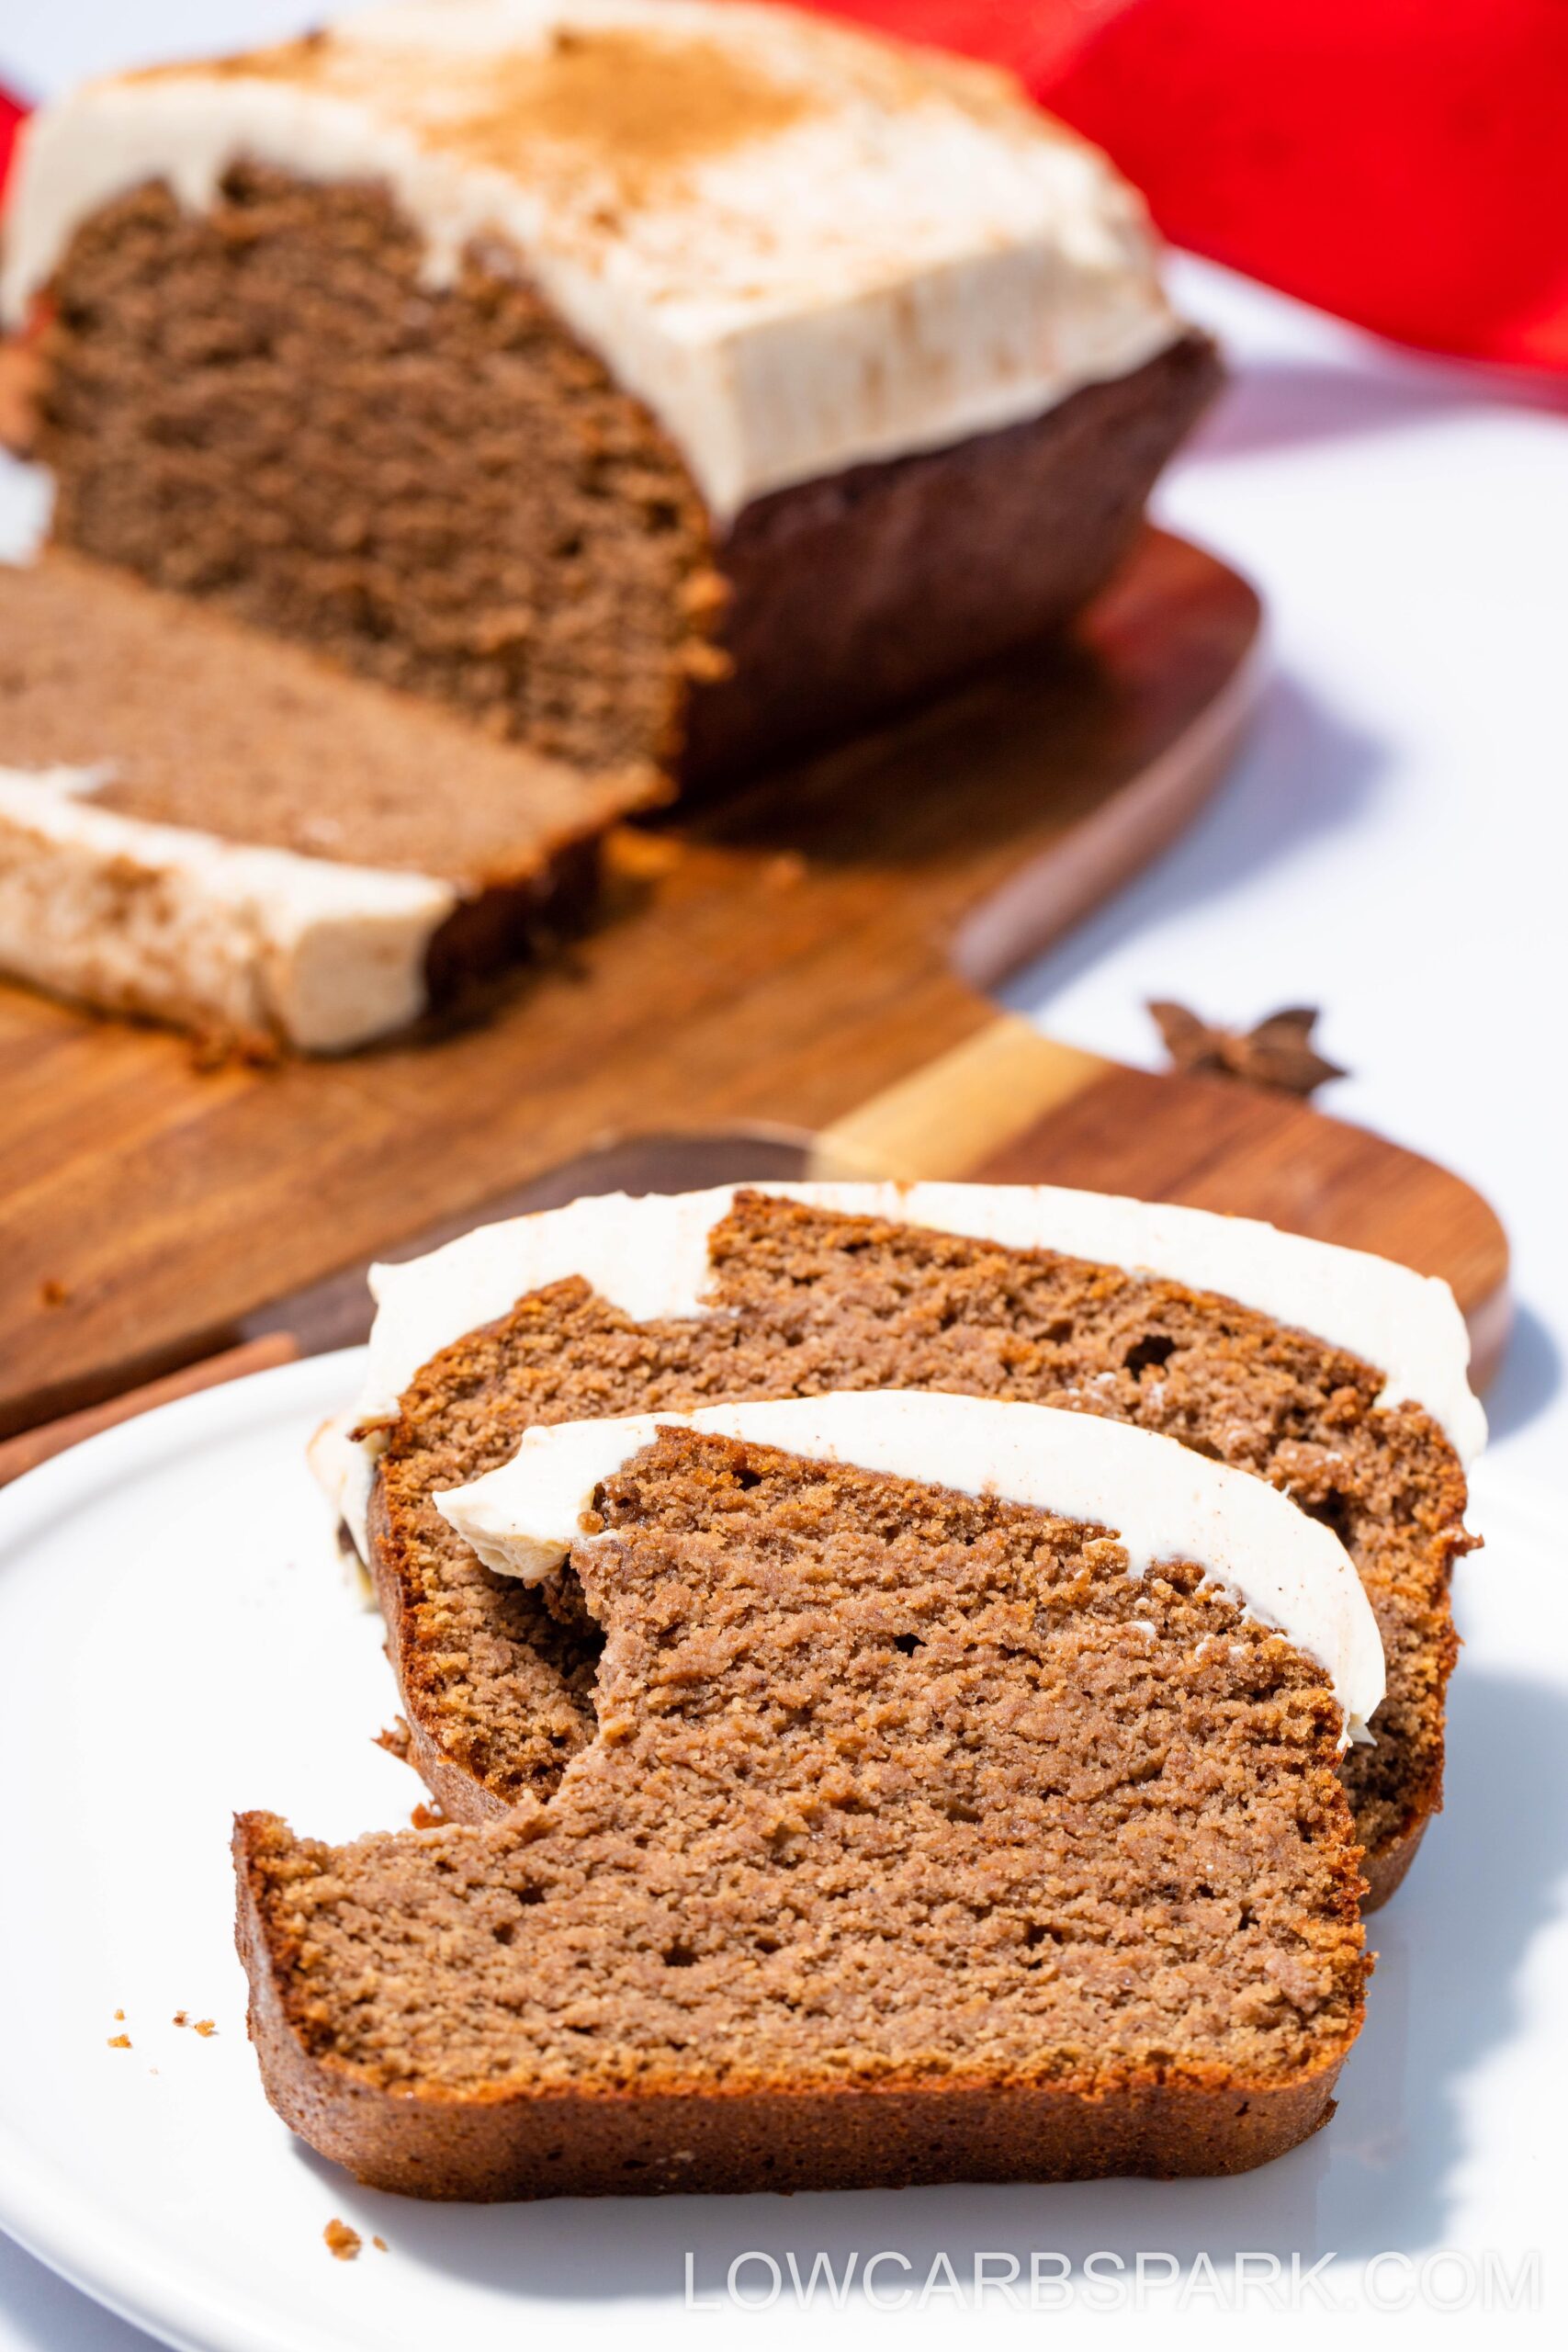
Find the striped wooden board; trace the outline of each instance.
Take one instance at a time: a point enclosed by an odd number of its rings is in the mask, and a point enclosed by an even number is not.
[[[86,1406],[265,1331],[288,1329],[310,1347],[353,1336],[364,1317],[361,1264],[498,1211],[621,1182],[634,1189],[797,1170],[1051,1180],[1235,1211],[1399,1257],[1451,1281],[1489,1356],[1506,1322],[1506,1244],[1486,1203],[1441,1168],[1299,1103],[1222,1080],[1152,1076],[1107,1064],[998,1017],[982,991],[1053,940],[1170,842],[1206,799],[1235,749],[1257,694],[1258,606],[1244,582],[1194,548],[1154,533],[1066,650],[1027,654],[934,707],[666,830],[622,837],[606,920],[567,964],[527,978],[481,1024],[331,1063],[198,1071],[183,1040],[0,990],[0,1437]]]

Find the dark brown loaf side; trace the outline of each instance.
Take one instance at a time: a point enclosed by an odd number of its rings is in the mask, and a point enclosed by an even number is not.
[[[1351,1749],[1343,1764],[1374,1902],[1393,1893],[1441,1798],[1445,1692],[1457,1648],[1448,1595],[1452,1562],[1466,1547],[1464,1476],[1450,1444],[1417,1407],[1378,1408],[1380,1370],[1227,1299],[1047,1251],[1025,1251],[742,1193],[712,1239],[716,1314],[639,1326],[576,1281],[524,1298],[508,1317],[445,1350],[411,1383],[376,1477],[371,1510],[372,1567],[412,1739],[411,1758],[452,1818],[479,1822],[555,1787],[569,1758],[592,1736],[597,1627],[584,1618],[570,1575],[538,1591],[485,1570],[428,1499],[506,1460],[530,1423],[848,1388],[926,1387],[1077,1408],[1138,1424],[1266,1477],[1334,1528],[1354,1557],[1376,1613],[1387,1659],[1388,1694],[1374,1721],[1376,1745]]]
[[[457,2199],[1233,2171],[1276,2155],[1321,2123],[1364,2000],[1357,1844],[1334,1758],[1339,1710],[1323,1671],[1188,1564],[1134,1577],[1106,1532],[1024,1508],[670,1429],[598,1490],[603,1538],[573,1555],[586,1611],[604,1633],[597,1727],[546,1804],[527,1797],[505,1822],[370,1837],[342,1849],[299,1838],[271,1815],[237,1824],[241,1947],[252,1981],[251,2029],[273,2104],[314,2145],[378,2188]]]

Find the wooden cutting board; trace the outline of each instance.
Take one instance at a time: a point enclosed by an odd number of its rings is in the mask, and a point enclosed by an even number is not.
[[[1196,548],[1153,532],[1067,650],[1028,655],[921,715],[813,762],[723,808],[619,841],[607,920],[563,965],[523,980],[483,1023],[336,1062],[197,1070],[186,1042],[0,989],[0,1436],[81,1407],[269,1328],[298,1328],[310,1345],[353,1335],[365,1314],[360,1263],[491,1213],[623,1182],[631,1189],[800,1170],[1055,1181],[1263,1216],[1295,1229],[1397,1255],[1453,1283],[1486,1356],[1499,1346],[1506,1315],[1506,1244],[1487,1204],[1440,1168],[1299,1103],[1224,1080],[1153,1076],[1111,1066],[997,1016],[981,991],[1048,944],[1165,846],[1202,804],[1237,745],[1258,690],[1258,605],[1243,581]]]

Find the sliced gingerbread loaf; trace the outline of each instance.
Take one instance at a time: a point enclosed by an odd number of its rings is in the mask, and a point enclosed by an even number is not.
[[[1338,1544],[1262,1485],[1145,1433],[1016,1403],[866,1395],[539,1430],[499,1480],[446,1499],[530,1575],[568,1551],[584,1608],[604,1636],[596,1728],[546,1803],[530,1796],[502,1823],[372,1836],[334,1849],[256,1813],[237,1823],[241,1946],[252,1984],[251,2029],[272,2103],[315,2147],[378,2188],[459,2199],[1227,2172],[1265,2161],[1317,2128],[1363,2010],[1356,1834],[1334,1763],[1346,1718],[1373,1704],[1382,1678],[1371,1611]]]
[[[218,1035],[335,1052],[398,1029],[583,925],[596,896],[602,837],[615,820],[654,797],[650,771],[589,775],[482,735],[414,698],[335,673],[307,653],[79,557],[56,552],[28,570],[0,569],[0,971],[107,1011],[144,1014]]]
[[[67,543],[301,640],[384,682],[439,697],[555,756],[594,769],[648,758],[719,778],[926,691],[1066,622],[1129,548],[1152,481],[1217,384],[1213,349],[1169,311],[1142,207],[1100,154],[1039,112],[1008,76],[793,12],[713,0],[456,0],[369,9],[283,46],[96,82],[40,110],[24,130],[7,208],[4,309],[37,362],[39,452],[60,483],[56,529]]]
[[[529,1427],[583,1417],[863,1387],[929,1388],[1066,1407],[1176,1437],[1195,1453],[1258,1474],[1333,1529],[1355,1560],[1377,1616],[1388,1661],[1388,1691],[1371,1735],[1343,1759],[1374,1902],[1393,1891],[1441,1797],[1445,1691],[1456,1648],[1448,1594],[1452,1562],[1468,1545],[1462,1461],[1485,1426],[1464,1378],[1469,1346],[1450,1294],[1397,1266],[1237,1220],[1042,1187],[826,1185],[595,1202],[481,1230],[412,1265],[377,1270],[380,1305],[366,1389],[328,1447],[334,1492],[364,1550],[383,1608],[418,1770],[452,1818],[480,1821],[555,1787],[567,1762],[593,1735],[598,1626],[584,1618],[570,1573],[534,1589],[490,1573],[436,1510],[432,1496],[503,1463]]]

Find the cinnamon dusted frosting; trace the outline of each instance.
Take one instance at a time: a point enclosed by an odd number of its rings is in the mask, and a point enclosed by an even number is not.
[[[1079,387],[1132,371],[1176,338],[1141,204],[1098,152],[1040,114],[996,71],[893,44],[781,7],[675,0],[409,0],[351,17],[329,32],[254,55],[96,82],[28,124],[6,222],[4,311],[20,321],[88,215],[137,185],[163,179],[189,208],[208,207],[225,169],[241,156],[311,179],[383,182],[423,237],[428,282],[450,284],[474,241],[526,270],[570,326],[665,424],[719,521],[759,495],[869,460],[934,447],[1042,414]]]
[[[1327,1670],[1346,1719],[1346,1740],[1361,1735],[1384,1693],[1384,1658],[1373,1612],[1349,1557],[1335,1536],[1262,1479],[1197,1455],[1173,1439],[1095,1417],[1036,1405],[922,1392],[862,1391],[530,1429],[513,1460],[469,1485],[435,1496],[436,1507],[491,1569],[532,1581],[549,1574],[580,1542],[598,1487],[669,1427],[689,1429],[976,1496],[987,1495],[1108,1531],[1126,1549],[1129,1574],[1141,1578],[1162,1561],[1191,1561],[1238,1595],[1249,1614],[1273,1627]]]
[[[108,1009],[149,1013],[193,1026],[282,1036],[307,1052],[342,1051],[412,1022],[425,1008],[425,956],[432,936],[458,903],[454,887],[437,878],[333,862],[279,848],[245,845],[93,805],[107,770],[0,771],[0,969],[42,988]]]

